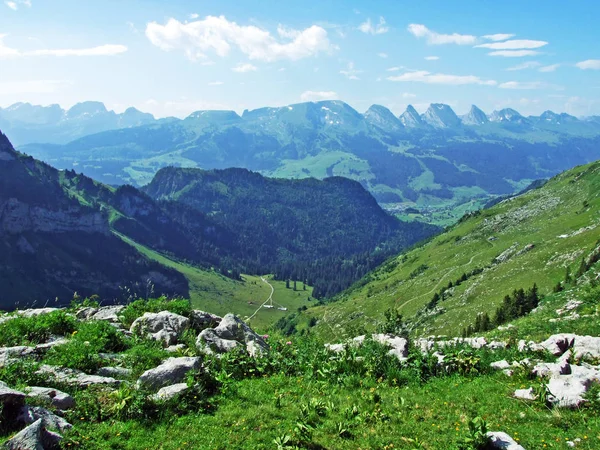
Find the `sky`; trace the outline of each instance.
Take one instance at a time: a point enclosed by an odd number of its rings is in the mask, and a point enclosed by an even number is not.
[[[0,108],[19,102],[47,105],[57,103],[66,108],[85,100],[101,101],[119,113],[131,105],[159,117],[171,116],[184,117],[197,110],[224,109],[237,111],[328,99],[341,99],[363,113],[371,104],[381,104],[400,115],[409,103],[422,113],[430,103],[447,103],[459,114],[465,114],[473,103],[488,113],[509,106],[528,116],[549,110],[583,116],[600,114],[600,2],[596,0],[505,0],[499,3],[479,0],[369,0],[277,0],[0,0]]]

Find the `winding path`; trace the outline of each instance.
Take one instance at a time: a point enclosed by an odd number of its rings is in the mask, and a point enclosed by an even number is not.
[[[268,303],[272,299],[274,292],[274,288],[265,278],[261,276],[261,280],[265,283],[271,288],[271,292],[269,296],[257,309],[253,314],[246,319],[246,321],[248,321],[252,319],[264,305]]]

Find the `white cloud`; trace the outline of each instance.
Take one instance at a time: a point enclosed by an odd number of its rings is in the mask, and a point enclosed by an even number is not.
[[[441,34],[428,29],[425,25],[419,24],[410,24],[408,27],[408,31],[418,38],[426,38],[428,44],[433,45],[451,44],[464,45],[471,45],[477,42],[476,36],[470,35],[462,35],[457,33],[449,34]]]
[[[385,69],[389,72],[394,72],[399,71],[405,68],[402,66],[394,66],[396,67],[391,67],[387,69]]]
[[[7,0],[4,2],[6,6],[15,11],[19,10],[19,6],[25,6],[29,8],[31,8],[32,4],[31,5],[31,0]]]
[[[208,86],[217,86],[222,85],[225,83],[222,81],[212,81],[214,82],[210,82],[209,81]]]
[[[558,68],[559,68],[561,64],[560,64],[556,63],[558,64],[547,65],[549,66],[545,66],[538,68],[539,72],[545,72],[545,73],[549,72],[553,72]]]
[[[492,35],[487,35],[481,36],[485,39],[493,41],[503,41],[511,38],[515,36],[514,34],[490,34]]]
[[[232,48],[236,48],[252,60],[258,60],[270,62],[283,59],[296,60],[317,55],[323,52],[328,54],[338,48],[329,41],[327,32],[324,28],[314,25],[302,30],[294,30],[278,27],[278,33],[281,40],[276,39],[269,31],[253,25],[243,26],[229,21],[223,16],[208,16],[203,19],[187,23],[183,23],[171,17],[164,26],[156,22],[149,23],[146,28],[146,35],[152,44],[165,51],[182,50],[189,59],[194,60],[203,59],[207,57],[206,53],[213,52],[220,57],[228,56]]]
[[[199,14],[195,13],[190,13],[188,17],[190,20],[194,20],[199,18],[200,17]]]
[[[507,40],[509,41],[500,42],[488,43],[476,45],[475,48],[486,48],[496,50],[506,50],[529,49],[533,49],[542,47],[547,45],[549,43],[545,41],[533,40]]]
[[[43,94],[54,93],[67,86],[70,82],[57,80],[20,80],[18,81],[10,81],[0,82],[0,95],[4,96],[30,94]]]
[[[432,61],[439,60],[439,57],[437,56],[428,56],[424,58],[425,60]]]
[[[113,56],[127,52],[128,48],[123,45],[115,45],[107,44],[95,47],[78,49],[42,49],[23,53],[24,56],[56,56],[60,57],[73,56]]]
[[[6,46],[3,42],[4,38],[8,35],[4,34],[0,34],[0,58],[2,58],[15,57],[20,55],[20,52],[17,50]]]
[[[532,56],[539,55],[540,52],[532,50],[501,50],[488,53],[489,56],[514,57],[519,57]]]
[[[535,61],[528,61],[506,69],[508,71],[516,71],[536,68],[542,65],[539,62]]]
[[[354,66],[354,62],[349,62],[346,69],[344,70],[340,70],[340,72],[338,73],[345,75],[348,79],[353,80],[357,80],[361,79],[356,75],[358,74],[362,72],[363,71],[357,70],[356,70]]]
[[[403,93],[402,94],[402,98],[414,98],[418,97],[416,95],[412,93],[405,92]]]
[[[596,70],[600,70],[600,60],[596,60],[591,59],[587,60],[576,63],[576,67],[577,67],[583,70],[589,70],[587,69]]]
[[[359,25],[358,29],[364,33],[369,34],[375,35],[380,34],[384,34],[388,32],[390,28],[386,24],[384,17],[379,17],[379,24],[373,25],[370,18],[369,18],[363,23]]]
[[[235,72],[241,73],[245,73],[258,70],[256,66],[253,65],[248,63],[239,63],[238,65],[231,69]]]
[[[378,55],[380,58],[384,58],[384,59],[388,58],[388,54],[383,52],[379,52],[381,53],[378,53]]]
[[[525,90],[550,89],[561,90],[559,89],[563,89],[559,86],[537,81],[531,82],[523,82],[512,81],[508,82],[502,83],[497,86],[502,89]]]
[[[498,83],[494,80],[484,80],[476,76],[470,75],[463,76],[444,74],[432,74],[426,71],[415,71],[413,72],[407,72],[401,75],[388,77],[388,81],[403,82],[418,82],[432,84],[457,85],[466,85],[471,84],[493,86]]]
[[[303,92],[300,96],[300,100],[304,102],[314,101],[329,100],[333,100],[338,99],[338,94],[333,91],[309,91],[311,90]]]

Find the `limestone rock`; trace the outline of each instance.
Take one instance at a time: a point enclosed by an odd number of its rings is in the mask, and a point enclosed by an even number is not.
[[[120,380],[126,379],[131,376],[132,372],[130,369],[121,367],[102,367],[95,373],[102,377],[111,377]]]
[[[46,365],[42,365],[36,373],[47,377],[51,381],[77,387],[83,388],[95,385],[110,387],[117,387],[121,382],[113,378],[94,375],[88,375],[78,370]]]
[[[531,389],[531,387],[527,389],[521,389],[515,390],[514,394],[513,392],[513,397],[520,399],[527,400],[534,400],[537,398],[532,387]]]
[[[169,358],[156,368],[148,370],[141,375],[137,383],[138,387],[143,387],[155,391],[163,387],[183,382],[188,372],[192,370],[200,369],[201,365],[201,359],[197,357],[180,357],[178,358]]]
[[[400,360],[406,359],[408,355],[408,341],[407,339],[389,334],[373,334],[372,337],[373,340],[387,346],[391,348],[389,354],[396,357]]]
[[[488,432],[487,435],[489,439],[490,445],[493,449],[512,450],[526,450],[506,433],[502,432]]]
[[[59,443],[62,438],[59,434],[47,431],[43,425],[42,419],[39,419],[5,442],[4,447],[7,450],[52,450],[58,448]]]
[[[208,328],[202,331],[199,335],[196,344],[200,349],[210,352],[225,353],[230,351],[241,344],[251,355],[255,356],[269,349],[268,344],[244,322],[233,314],[226,314],[216,328]]]
[[[163,311],[158,313],[144,313],[143,316],[136,319],[131,326],[130,331],[135,334],[146,336],[152,339],[163,342],[165,346],[169,346],[175,344],[184,331],[188,329],[190,325],[190,320],[183,316],[167,311]]]
[[[547,387],[550,393],[548,400],[553,404],[560,407],[576,408],[586,401],[583,397],[591,384],[591,380],[587,378],[576,375],[562,375],[564,376],[554,377],[549,380]]]
[[[500,361],[492,362],[490,365],[491,368],[497,370],[503,370],[507,369],[512,366],[506,360],[502,360]]]
[[[199,332],[207,328],[213,328],[219,325],[222,319],[222,318],[216,315],[206,312],[199,310],[193,310],[191,314],[191,327],[198,332]]]
[[[6,384],[0,381],[0,405],[23,405],[26,395],[25,393],[9,388]]]
[[[165,401],[170,400],[188,391],[190,389],[186,383],[179,383],[172,385],[163,387],[155,394],[150,397],[156,401]]]
[[[29,397],[41,399],[48,401],[53,406],[61,410],[67,410],[75,407],[75,401],[72,396],[59,390],[45,387],[29,387],[24,389]]]
[[[118,314],[126,307],[122,305],[114,305],[112,306],[107,306],[99,308],[97,312],[90,317],[91,320],[101,320],[115,323],[119,322]]]
[[[23,423],[30,425],[41,419],[42,423],[45,428],[56,429],[63,432],[72,428],[72,425],[64,419],[45,409],[40,407],[23,406],[16,418],[17,422]]]

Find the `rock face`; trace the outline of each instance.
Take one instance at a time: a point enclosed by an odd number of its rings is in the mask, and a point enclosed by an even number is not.
[[[9,388],[6,384],[0,381],[0,404],[4,406],[7,405],[23,405],[26,395],[25,393]]]
[[[24,429],[4,444],[4,448],[8,450],[52,450],[58,448],[59,443],[62,438],[59,434],[48,431],[44,427],[41,418]]]
[[[207,328],[200,333],[197,339],[196,345],[201,349],[208,352],[225,353],[241,345],[244,348],[253,356],[268,350],[269,347],[260,335],[256,333],[244,322],[233,314],[227,314],[216,328]]]
[[[183,382],[188,372],[192,370],[200,369],[201,365],[201,359],[196,357],[181,357],[177,358],[169,358],[160,365],[143,373],[138,380],[137,385],[141,387],[156,391],[161,388]]]
[[[541,351],[546,350],[556,356],[564,354],[567,350],[572,349],[573,356],[576,360],[587,359],[596,359],[600,358],[600,337],[588,336],[581,336],[570,333],[563,333],[551,336],[542,343],[530,345],[533,350]]]
[[[75,400],[68,394],[56,389],[41,387],[27,387],[26,392],[29,397],[46,400],[53,406],[61,410],[67,410],[75,407]]]
[[[190,320],[183,316],[167,311],[163,311],[158,313],[147,313],[135,320],[131,326],[130,331],[135,334],[148,337],[154,340],[163,342],[166,347],[177,343],[183,332],[189,328],[190,324]]]
[[[490,432],[486,435],[488,436],[491,448],[497,449],[508,450],[526,450],[507,434],[503,432]]]

